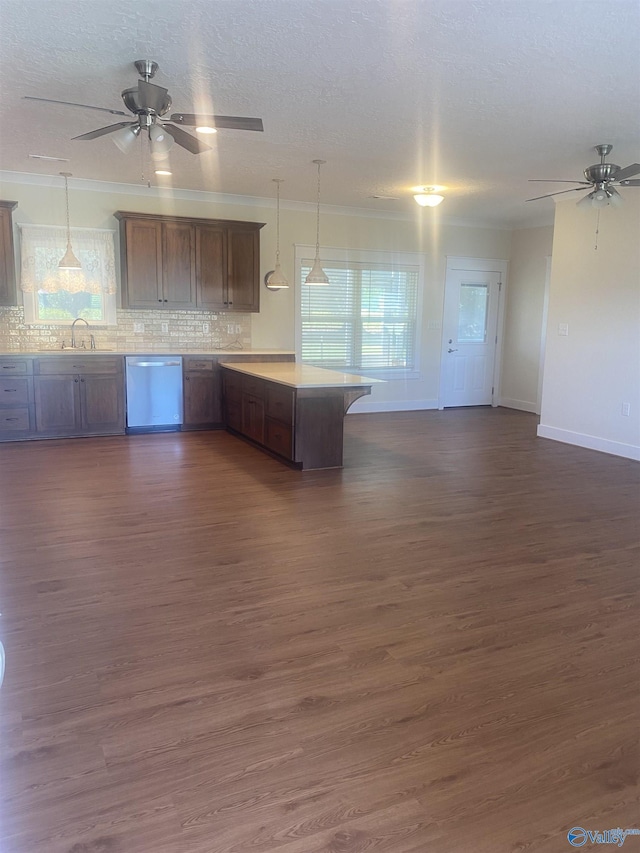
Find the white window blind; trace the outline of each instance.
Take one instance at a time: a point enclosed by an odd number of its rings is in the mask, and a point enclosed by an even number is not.
[[[308,286],[303,283],[313,263],[305,258],[301,263],[301,355],[304,362],[330,368],[362,370],[389,369],[413,369],[416,361],[416,325],[419,266],[330,261],[323,259],[323,268],[330,281],[329,286]]]

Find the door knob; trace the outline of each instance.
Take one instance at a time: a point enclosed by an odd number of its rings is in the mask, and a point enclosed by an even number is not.
[[[449,353],[455,352],[459,350],[450,348],[446,351]]]

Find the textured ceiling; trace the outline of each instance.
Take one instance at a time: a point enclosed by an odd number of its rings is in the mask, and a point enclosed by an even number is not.
[[[419,0],[70,0],[0,0],[0,170],[46,174],[67,170],[75,177],[138,184],[155,177],[139,146],[125,156],[107,136],[88,142],[70,138],[122,119],[91,110],[27,101],[22,96],[38,96],[122,110],[120,91],[137,83],[135,59],[153,59],[160,65],[153,82],[169,89],[175,111],[262,116],[265,133],[221,131],[213,138],[214,151],[196,156],[174,146],[171,159],[174,187],[272,198],[274,177],[283,178],[282,199],[315,200],[315,158],[323,158],[322,193],[323,203],[414,214],[410,188],[421,183],[446,185],[442,216],[500,224],[536,223],[553,212],[552,200],[524,203],[526,198],[564,186],[526,183],[529,177],[581,179],[583,167],[598,161],[592,146],[606,141],[615,145],[611,160],[623,166],[640,159],[640,4],[635,0]],[[31,160],[30,153],[69,158],[68,164]],[[373,195],[398,196],[399,201],[371,199]]]

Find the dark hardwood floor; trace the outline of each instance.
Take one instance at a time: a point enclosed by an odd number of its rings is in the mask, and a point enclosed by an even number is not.
[[[7,652],[6,678],[0,693],[0,850],[5,853],[491,853],[570,850],[568,828],[601,829],[638,827],[638,619],[640,466],[630,461],[535,438],[536,417],[507,409],[348,416],[344,469],[301,473],[288,468],[238,439],[219,431],[0,445],[0,635]],[[628,838],[624,849],[637,850],[638,838]]]

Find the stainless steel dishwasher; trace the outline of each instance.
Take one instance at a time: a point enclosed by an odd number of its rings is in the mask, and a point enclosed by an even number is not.
[[[182,357],[157,355],[152,356],[126,356],[127,432],[142,432],[178,430],[183,421]]]

